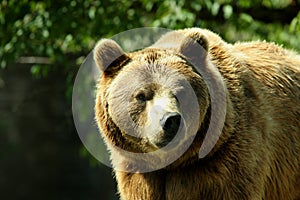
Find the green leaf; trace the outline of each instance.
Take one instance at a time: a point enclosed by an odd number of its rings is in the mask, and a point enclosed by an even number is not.
[[[225,5],[223,8],[224,17],[225,19],[229,19],[232,15],[233,13],[233,9],[231,5]]]

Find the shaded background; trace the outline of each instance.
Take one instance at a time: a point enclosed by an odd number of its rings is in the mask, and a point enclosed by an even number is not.
[[[238,0],[231,0],[157,1],[123,1],[111,0],[101,1],[89,0],[41,1],[19,0],[1,0],[0,5],[0,199],[55,199],[59,200],[76,199],[90,200],[99,199],[117,199],[115,182],[112,177],[111,169],[94,160],[82,145],[74,126],[71,108],[72,87],[77,72],[83,60],[92,49],[96,41],[104,37],[110,37],[116,34],[129,29],[143,27],[162,27],[172,29],[191,27],[197,27],[208,28],[221,35],[226,41],[231,42],[242,40],[262,40],[273,41],[286,47],[300,52],[300,0],[266,0],[260,1]]]

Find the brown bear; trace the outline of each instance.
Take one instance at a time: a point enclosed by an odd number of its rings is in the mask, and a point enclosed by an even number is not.
[[[97,123],[111,153],[111,160],[115,168],[115,173],[121,200],[187,200],[206,199],[213,200],[226,199],[230,200],[253,199],[277,200],[300,199],[300,57],[297,53],[285,49],[272,43],[262,42],[250,42],[230,44],[223,41],[219,36],[208,30],[196,28],[167,32],[152,46],[135,52],[125,53],[117,43],[109,39],[100,40],[94,50],[94,60],[102,72],[98,84],[95,110]],[[225,119],[217,142],[205,157],[199,157],[199,150],[204,143],[209,125],[216,122],[211,121],[212,111],[212,92],[219,93],[209,89],[209,81],[217,78],[209,72],[212,65],[220,73],[225,89],[225,109],[216,115],[220,116],[224,112]]]

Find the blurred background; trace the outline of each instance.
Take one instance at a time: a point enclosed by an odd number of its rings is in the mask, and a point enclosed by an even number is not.
[[[126,30],[142,27],[160,27],[172,29],[191,27],[207,28],[219,34],[228,42],[256,40],[263,40],[272,41],[291,49],[300,52],[300,0],[240,0],[197,0],[187,1],[148,0],[132,1],[110,0],[101,1],[91,0],[40,1],[22,0],[0,0],[0,199],[50,199],[61,200],[76,199],[90,200],[99,199],[108,200],[117,199],[116,188],[111,169],[96,161],[83,146],[78,136],[73,122],[71,106],[73,83],[80,65],[92,49],[96,41],[104,37],[109,37]]]

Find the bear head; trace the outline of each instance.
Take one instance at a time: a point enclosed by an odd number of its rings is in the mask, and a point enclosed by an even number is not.
[[[210,98],[207,86],[200,73],[195,68],[205,69],[209,63],[207,58],[208,42],[205,36],[198,31],[173,31],[164,35],[153,45],[149,47],[135,52],[125,53],[122,49],[115,41],[108,39],[103,39],[99,41],[94,50],[94,60],[101,71],[101,75],[99,80],[96,101],[96,119],[101,132],[109,148],[117,147],[130,152],[143,153],[151,152],[161,148],[173,149],[191,142],[204,126],[209,114]],[[203,139],[204,135],[200,135],[199,138]],[[198,154],[195,149],[194,154]]]

